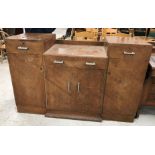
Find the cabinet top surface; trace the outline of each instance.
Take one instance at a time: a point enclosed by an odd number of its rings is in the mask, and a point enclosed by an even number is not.
[[[46,55],[61,56],[65,56],[82,57],[97,57],[106,58],[107,56],[107,54],[105,50],[104,46],[98,46],[82,45],[74,45],[60,44],[56,44],[53,46],[43,54]]]
[[[50,38],[56,36],[53,34],[49,33],[45,34],[39,33],[27,33],[25,34],[21,34],[8,37],[7,38],[7,39],[16,40],[29,40],[33,41],[34,40],[35,41],[46,40]]]
[[[107,35],[106,40],[109,44],[118,44],[133,45],[140,45],[149,46],[153,46],[151,44],[147,43],[147,41],[142,38],[138,37],[122,37],[112,36],[108,36]]]

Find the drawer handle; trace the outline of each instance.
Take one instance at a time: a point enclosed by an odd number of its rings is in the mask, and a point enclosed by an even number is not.
[[[60,60],[54,60],[53,63],[58,64],[63,64],[65,62],[63,60],[59,61]]]
[[[80,82],[78,82],[77,85],[77,90],[79,94],[80,92]]]
[[[30,48],[22,46],[18,46],[17,49],[20,50],[28,50]]]
[[[84,64],[91,66],[95,66],[97,64],[94,62],[87,62]]]
[[[67,86],[68,92],[69,93],[71,93],[70,84],[69,80]]]
[[[135,55],[135,52],[130,52],[124,51],[124,53],[123,51],[124,55]]]

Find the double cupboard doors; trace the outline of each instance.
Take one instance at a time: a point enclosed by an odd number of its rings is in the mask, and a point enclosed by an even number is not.
[[[62,64],[51,64],[46,66],[45,73],[46,86],[47,96],[47,105],[46,103],[47,112],[46,116],[59,117],[70,118],[79,119],[83,119],[101,121],[102,107],[103,88],[104,82],[103,83],[104,78],[104,74],[105,70],[101,69],[83,68],[77,68],[67,67]]]

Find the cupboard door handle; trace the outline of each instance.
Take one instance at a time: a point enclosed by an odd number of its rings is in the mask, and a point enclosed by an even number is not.
[[[80,82],[78,82],[77,87],[78,93],[80,93]]]
[[[60,60],[54,60],[53,63],[58,64],[63,64],[65,62],[62,60],[58,61]]]
[[[71,91],[70,86],[70,82],[68,82],[67,89],[68,89],[68,93],[72,92]]]
[[[123,51],[124,55],[135,55],[135,52],[130,52],[124,51],[124,53]]]
[[[97,64],[94,62],[87,62],[84,64],[91,66],[93,66]]]
[[[30,48],[22,46],[18,46],[17,49],[20,50],[28,50]]]

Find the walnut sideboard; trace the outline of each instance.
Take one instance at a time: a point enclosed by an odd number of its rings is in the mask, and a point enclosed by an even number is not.
[[[22,34],[20,35],[14,36],[7,38],[6,44],[10,69],[15,98],[18,112],[35,113],[45,114],[48,117],[55,117],[77,119],[97,121],[106,120],[112,120],[133,122],[141,100],[144,81],[152,49],[152,45],[149,44],[140,39],[124,37],[107,37],[106,42],[68,41],[55,40],[55,35],[49,34]]]

